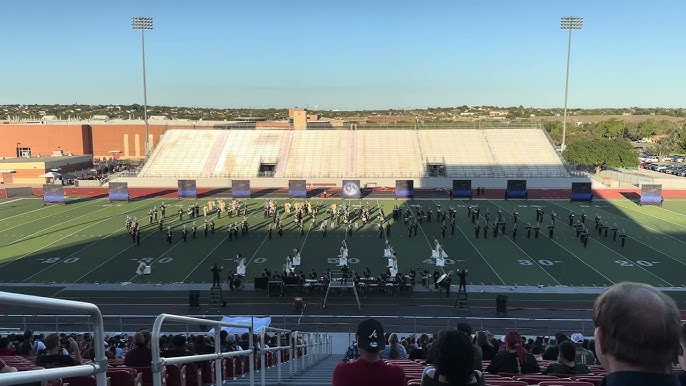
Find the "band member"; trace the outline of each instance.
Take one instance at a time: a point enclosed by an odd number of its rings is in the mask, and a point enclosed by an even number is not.
[[[223,267],[219,267],[215,262],[211,269],[212,274],[213,278],[213,283],[212,288],[219,288],[221,287],[220,280],[220,273],[223,269]]]
[[[457,274],[459,278],[459,283],[458,292],[462,290],[464,290],[466,293],[466,282],[467,270],[464,269]]]

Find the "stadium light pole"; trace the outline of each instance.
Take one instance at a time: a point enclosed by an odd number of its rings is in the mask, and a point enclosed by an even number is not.
[[[583,18],[581,17],[567,16],[569,17],[562,17],[560,27],[561,29],[569,31],[568,38],[568,48],[566,70],[565,92],[564,101],[563,135],[562,138],[561,151],[564,151],[566,146],[566,135],[567,113],[568,90],[571,47],[572,30],[581,29],[583,25]]]
[[[137,30],[141,30],[142,56],[143,84],[144,108],[145,139],[145,157],[148,158],[149,154],[149,131],[147,111],[147,94],[146,75],[145,54],[144,31],[153,29],[153,17],[132,17],[131,20],[132,29]]]

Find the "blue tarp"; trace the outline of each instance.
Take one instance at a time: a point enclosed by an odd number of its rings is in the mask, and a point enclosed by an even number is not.
[[[263,329],[271,324],[271,317],[263,317],[241,316],[227,317],[229,316],[223,316],[221,320],[222,322],[234,324],[253,325],[254,333],[258,334],[262,333]],[[246,333],[249,331],[245,328],[229,327],[222,326],[222,330],[227,331],[228,333],[239,334]],[[214,328],[209,331],[209,333],[214,333]]]

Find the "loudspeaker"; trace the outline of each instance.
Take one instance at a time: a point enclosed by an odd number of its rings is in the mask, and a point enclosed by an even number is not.
[[[196,290],[191,290],[193,291],[189,291],[189,307],[192,308],[200,308],[200,291]]]
[[[503,316],[507,316],[508,312],[508,296],[506,295],[497,295],[496,300],[496,315]]]
[[[267,290],[268,288],[268,279],[264,277],[255,277],[254,280],[254,286],[255,290],[261,289],[263,290]]]

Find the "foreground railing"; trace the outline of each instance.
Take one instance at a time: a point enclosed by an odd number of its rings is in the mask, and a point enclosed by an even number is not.
[[[247,355],[249,358],[249,373],[250,385],[254,386],[254,356],[253,329],[252,325],[234,324],[220,321],[198,318],[165,314],[161,314],[155,320],[153,325],[151,341],[153,386],[163,386],[162,373],[166,365],[170,365],[188,363],[207,360],[215,360],[215,385],[222,385],[222,359],[234,356],[243,356]],[[214,327],[215,353],[169,358],[161,357],[159,344],[162,325],[166,321],[174,322],[187,325],[192,324],[205,324]],[[249,338],[249,345],[250,349],[231,352],[221,352],[221,340],[220,335],[222,326],[229,327],[244,328],[248,330]]]
[[[94,344],[95,356],[93,363],[62,368],[45,369],[6,373],[0,376],[0,386],[21,384],[63,378],[95,375],[98,386],[107,386],[106,370],[108,365],[103,344]],[[65,311],[74,311],[88,314],[90,323],[93,327],[93,342],[104,342],[103,318],[99,309],[93,304],[89,303],[19,294],[0,292],[0,304],[13,305],[25,307],[34,307],[48,309],[57,309]],[[55,332],[61,331],[58,328]],[[5,321],[4,316],[1,320]]]
[[[373,316],[383,323],[386,330],[412,334],[419,333],[436,332],[449,327],[454,327],[459,322],[467,322],[476,330],[488,330],[495,334],[505,333],[510,329],[517,329],[524,335],[553,335],[557,332],[589,334],[593,332],[594,326],[591,318],[519,318],[475,316],[467,317],[452,316],[448,317],[420,316]],[[1,328],[40,331],[57,331],[66,333],[90,331],[94,328],[94,319],[83,315],[0,315],[2,322]],[[303,330],[318,333],[341,332],[354,334],[357,324],[365,317],[346,315],[298,315],[269,315],[272,319],[271,327],[289,330]],[[111,334],[122,333],[131,333],[153,325],[156,315],[113,315],[104,317],[105,331]],[[166,325],[165,333],[206,334],[210,327],[203,331],[188,325]],[[194,316],[205,319],[217,319],[217,315],[201,316]]]

